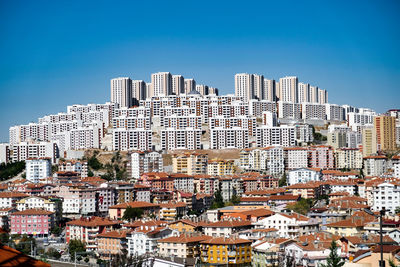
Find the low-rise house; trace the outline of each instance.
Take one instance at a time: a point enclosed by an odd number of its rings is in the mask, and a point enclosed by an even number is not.
[[[27,209],[22,211],[18,211],[11,214],[11,234],[24,234],[33,235],[39,237],[47,237],[50,233],[51,230],[54,225],[54,212],[47,211],[42,209]]]
[[[296,169],[288,171],[288,177],[287,181],[288,185],[292,185],[300,183],[306,183],[312,181],[320,181],[322,177],[321,175],[321,171],[320,169],[312,168],[298,168],[300,169]]]
[[[66,241],[68,244],[71,240],[76,239],[81,241],[85,243],[86,249],[88,251],[93,251],[97,249],[96,237],[98,234],[102,234],[120,227],[119,226],[120,222],[111,220],[107,218],[97,217],[82,217],[79,219],[67,222],[66,227]]]
[[[137,255],[139,256],[143,255],[154,254],[157,250],[158,240],[166,238],[178,234],[176,230],[171,229],[167,227],[151,226],[144,225],[139,227],[127,234],[128,248],[128,255]]]
[[[160,213],[160,219],[163,220],[171,222],[187,214],[187,207],[186,203],[180,202],[177,203],[167,203],[159,204],[160,208],[161,208]]]
[[[181,219],[176,221],[168,223],[168,227],[177,231],[181,233],[186,233],[195,232],[197,227],[197,223],[193,222],[189,220],[183,219]]]
[[[109,260],[117,255],[127,255],[128,251],[127,239],[127,235],[128,231],[126,230],[114,230],[116,231],[111,231],[99,234],[97,236],[96,240],[97,244],[97,248],[96,252],[99,254],[100,258],[105,260]]]
[[[279,254],[284,246],[289,243],[296,242],[290,239],[280,238],[270,240],[260,240],[255,242],[252,246],[252,267],[271,267],[279,265]]]
[[[172,256],[186,258],[195,258],[200,256],[200,250],[199,245],[201,241],[207,240],[211,238],[210,236],[202,235],[198,235],[180,234],[182,235],[169,237],[162,239],[158,240],[158,254],[162,256]]]
[[[346,236],[355,235],[359,235],[363,233],[364,229],[364,228],[368,223],[376,220],[376,218],[372,215],[367,214],[367,213],[362,211],[359,211],[352,214],[354,215],[351,218],[340,221],[339,221],[332,223],[326,224],[326,231],[336,235],[342,235]]]
[[[206,264],[215,265],[225,265],[234,266],[251,265],[251,240],[229,237],[230,238],[220,237],[215,237],[201,242],[201,259],[202,263]]]
[[[203,226],[204,232],[207,236],[218,237],[227,237],[232,235],[243,230],[245,230],[253,228],[253,226],[250,221],[228,220],[224,220],[226,221],[220,221],[212,223],[210,223],[207,225]]]
[[[288,214],[280,213],[276,213],[276,214],[260,220],[256,223],[255,224],[256,228],[262,228],[266,229],[270,228],[274,228],[278,230],[278,233],[277,233],[279,237],[289,238],[292,234],[293,233],[289,233],[289,226],[295,226],[300,224],[301,223],[307,223],[309,222],[309,218],[305,216],[296,213]]]
[[[134,208],[138,208],[143,210],[145,215],[151,215],[149,214],[158,215],[160,210],[160,206],[159,205],[147,202],[142,202],[136,201],[134,202],[130,202],[119,204],[109,207],[109,217],[112,219],[122,219],[127,208],[129,207]]]
[[[16,207],[18,201],[29,196],[28,194],[17,192],[0,192],[0,208],[7,208]]]

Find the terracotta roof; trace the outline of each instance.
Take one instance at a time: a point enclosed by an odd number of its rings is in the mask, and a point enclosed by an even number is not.
[[[133,202],[128,202],[120,204],[119,204],[109,207],[109,209],[115,209],[119,208],[122,209],[126,209],[127,207],[138,208],[144,208],[159,207],[159,205],[152,203],[140,201],[135,201]]]
[[[245,239],[235,238],[231,237],[227,238],[223,237],[216,237],[200,242],[203,244],[217,245],[221,244],[221,245],[240,244],[251,244],[252,242],[252,241]]]
[[[19,198],[27,197],[30,195],[18,192],[0,192],[0,198],[14,198],[21,197]]]
[[[363,158],[365,159],[387,159],[387,157],[382,155],[377,155],[375,156],[369,156]]]
[[[158,205],[162,208],[174,208],[185,207],[188,205],[184,202],[178,202],[176,203],[162,203]]]
[[[400,251],[400,246],[394,245],[383,245],[383,253],[394,253],[392,252],[398,253],[396,252]],[[380,253],[381,249],[380,251],[381,246],[379,245],[377,245],[373,251],[375,253]]]
[[[362,227],[366,225],[367,223],[375,221],[376,218],[372,215],[370,215],[362,211],[357,211],[359,212],[355,212],[351,218],[345,220],[339,221],[325,225],[328,227],[338,227],[347,228]]]
[[[235,221],[228,220],[224,221],[221,221],[210,223],[204,227],[224,227],[231,228],[235,227],[250,226],[251,224],[251,222],[249,221]]]
[[[267,209],[261,208],[262,209],[257,209],[249,210],[241,212],[237,212],[244,215],[247,215],[255,217],[259,217],[272,215],[275,213],[272,211]]]
[[[267,202],[269,199],[269,197],[241,197],[240,200],[242,202]]]
[[[107,226],[115,225],[119,224],[119,222],[108,219],[109,218],[98,217],[92,216],[94,217],[85,218],[83,217],[79,219],[68,222],[67,221],[67,225],[74,225],[86,227],[90,227]]]
[[[6,267],[24,266],[41,267],[50,267],[50,264],[37,260],[31,257],[26,255],[19,251],[7,246],[0,244],[0,265]]]
[[[198,224],[192,221],[184,219],[180,219],[182,220],[179,220],[169,223],[169,225],[174,224],[181,222],[181,223],[190,225],[194,227],[197,227]]]
[[[157,242],[160,243],[195,243],[207,240],[211,238],[213,238],[212,237],[204,235],[195,236],[185,235],[187,234],[183,234],[179,236],[174,236],[158,240]]]
[[[34,209],[29,209],[21,211],[18,211],[11,214],[13,215],[49,215],[55,213],[53,212],[47,211],[43,209],[39,209],[38,208]]]
[[[273,195],[269,197],[269,200],[295,200],[299,199],[299,196],[297,195]]]
[[[97,235],[97,238],[114,238],[119,239],[126,238],[126,236],[129,231],[125,230],[121,230],[123,231],[111,231]]]
[[[142,226],[163,226],[167,224],[167,222],[165,221],[160,220],[156,220],[146,221],[138,220],[136,221],[122,225],[125,227],[132,228],[136,228]]]

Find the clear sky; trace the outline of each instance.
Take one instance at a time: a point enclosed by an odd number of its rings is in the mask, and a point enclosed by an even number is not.
[[[360,107],[370,107],[382,113],[390,108],[400,108],[400,1],[187,1],[33,1],[3,0],[0,5],[0,141],[8,141],[8,128],[13,125],[29,123],[44,115],[65,111],[68,104],[104,103],[109,100],[109,79],[122,76],[149,81],[151,72],[168,71],[189,78],[195,78],[197,82],[220,88],[221,94],[234,93],[234,74],[239,72],[258,73],[268,78],[278,78],[287,75],[297,75],[300,81],[307,82],[328,90],[330,103],[354,105]]]

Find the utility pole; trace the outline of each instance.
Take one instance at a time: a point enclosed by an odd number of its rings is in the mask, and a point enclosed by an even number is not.
[[[383,206],[383,208],[380,212],[379,219],[380,217],[380,259],[379,266],[381,267],[385,267],[385,261],[383,259],[383,217],[385,213],[385,209]]]

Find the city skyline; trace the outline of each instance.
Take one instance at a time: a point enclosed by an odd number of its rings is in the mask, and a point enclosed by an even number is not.
[[[158,3],[159,9],[153,9],[158,19],[147,19],[147,11],[130,16],[127,10],[149,10],[153,7],[147,3],[123,3],[114,5],[103,3],[64,4],[39,2],[34,4],[27,2],[22,5],[10,2],[1,4],[0,12],[4,21],[0,30],[6,37],[0,44],[2,58],[0,80],[0,121],[4,126],[0,133],[0,141],[7,141],[8,127],[18,124],[26,124],[42,116],[62,111],[67,105],[106,102],[109,98],[109,82],[111,78],[127,76],[136,79],[150,80],[149,74],[161,71],[167,71],[192,78],[201,83],[218,88],[221,94],[234,93],[234,74],[243,72],[263,74],[267,78],[277,79],[281,77],[295,75],[302,81],[306,81],[329,91],[329,102],[371,108],[379,112],[398,107],[399,92],[397,82],[399,75],[399,30],[395,27],[400,23],[396,13],[399,9],[399,4],[389,0],[385,6],[375,3],[363,3],[361,13],[358,4],[347,5],[343,10],[341,3],[322,6],[316,2],[292,3],[284,20],[279,18],[278,12],[264,13],[254,16],[249,7],[214,3],[211,8],[189,4],[177,6]],[[285,3],[258,3],[259,10],[278,10],[285,7]],[[197,20],[182,11],[191,9],[206,14],[209,19]],[[10,110],[14,111],[12,116],[5,115]],[[240,10],[242,19],[236,19]],[[103,19],[110,14],[110,19]]]

